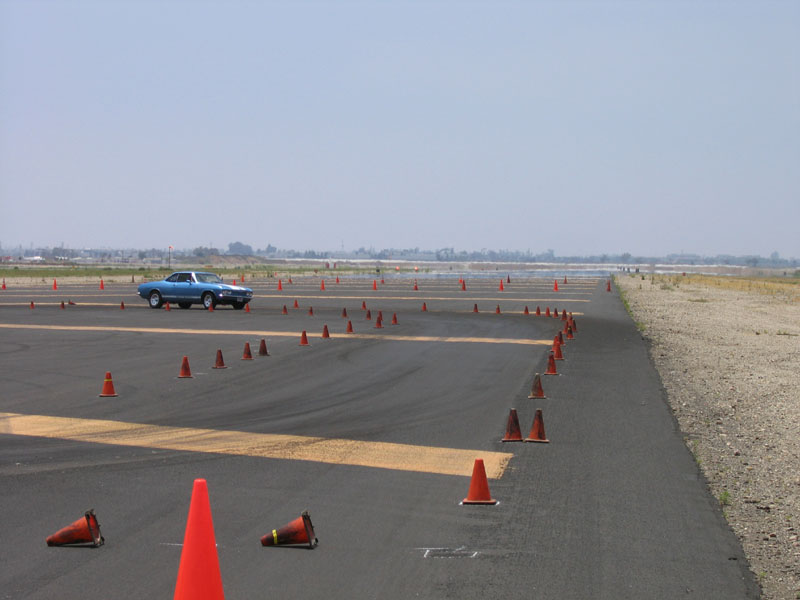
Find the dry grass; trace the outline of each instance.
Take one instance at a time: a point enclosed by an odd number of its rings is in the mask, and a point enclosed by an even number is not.
[[[749,277],[718,276],[694,274],[688,274],[684,276],[679,274],[661,275],[648,275],[651,284],[660,286],[660,289],[668,290],[672,287],[695,287],[749,292],[769,296],[791,302],[800,302],[800,278],[779,278],[773,277],[767,278]]]

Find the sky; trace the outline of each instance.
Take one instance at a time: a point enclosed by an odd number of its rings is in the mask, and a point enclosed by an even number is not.
[[[395,248],[552,251],[561,256],[624,253],[648,256],[685,253],[800,257],[800,1],[670,1],[366,2],[115,0],[0,0],[0,245],[135,248],[216,246],[238,241],[253,247],[327,251]]]

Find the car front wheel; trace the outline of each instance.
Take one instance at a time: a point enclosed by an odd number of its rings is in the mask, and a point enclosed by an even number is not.
[[[149,306],[154,309],[157,309],[161,307],[163,303],[163,299],[160,293],[156,289],[150,293],[148,298]]]
[[[217,303],[215,298],[213,294],[207,292],[202,295],[202,303],[205,309],[207,309],[211,307],[215,307]]]

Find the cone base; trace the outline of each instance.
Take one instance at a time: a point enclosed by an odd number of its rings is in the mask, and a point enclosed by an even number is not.
[[[118,397],[118,394],[115,393],[111,394],[105,394],[101,393],[100,395],[99,393],[99,397]]]
[[[549,439],[540,439],[527,438],[523,441],[527,442],[536,443],[549,443]]]
[[[524,440],[521,438],[522,437],[518,438],[501,439],[501,442],[521,442]]]
[[[482,500],[469,500],[465,498],[461,503],[463,505],[495,505],[498,503],[496,499]]]
[[[528,399],[545,399],[548,398],[544,395],[530,395],[529,394]]]
[[[229,367],[225,366],[214,366],[211,368],[216,369],[226,369]]]

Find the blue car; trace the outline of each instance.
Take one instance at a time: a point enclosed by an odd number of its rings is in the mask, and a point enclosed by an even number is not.
[[[219,304],[232,305],[235,309],[240,310],[252,299],[253,293],[250,288],[225,284],[219,276],[213,273],[188,271],[174,272],[164,280],[145,283],[138,286],[138,295],[142,298],[147,300],[151,308],[156,309],[161,307],[164,302],[176,302],[180,308],[188,309],[193,304],[202,304],[204,308],[214,307]]]

